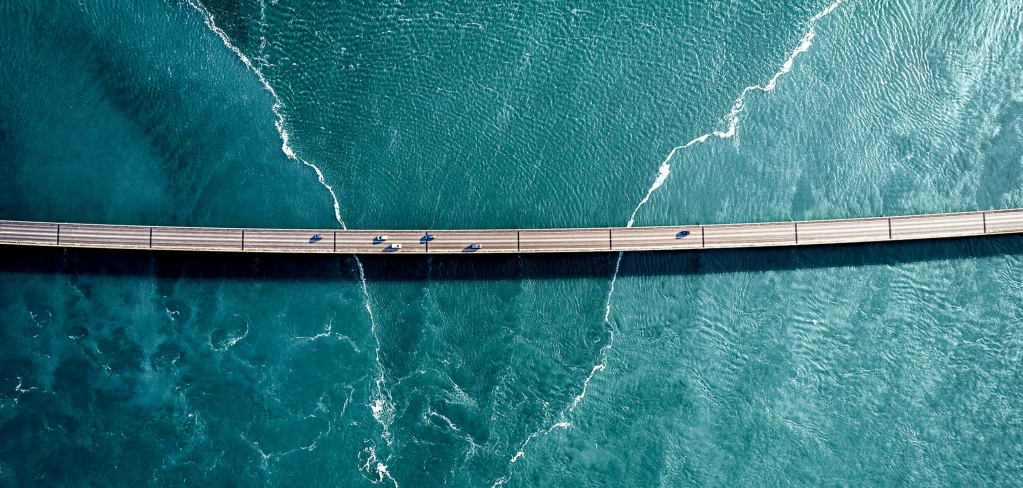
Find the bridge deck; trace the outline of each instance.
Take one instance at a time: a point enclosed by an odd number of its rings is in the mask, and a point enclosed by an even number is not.
[[[461,253],[545,253],[673,250],[837,244],[1023,233],[1023,209],[855,219],[739,224],[606,228],[495,230],[343,230],[253,229],[141,226],[9,221],[0,220],[0,244],[13,245],[129,249],[242,252],[367,254],[372,253],[416,254]]]

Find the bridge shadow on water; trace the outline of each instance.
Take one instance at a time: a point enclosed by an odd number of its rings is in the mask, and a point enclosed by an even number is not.
[[[221,279],[266,279],[334,281],[359,279],[355,261],[351,255],[297,255],[89,250],[0,246],[0,273],[60,273],[85,275],[142,276],[170,278]],[[1023,256],[1023,235],[992,236],[796,248],[769,248],[765,249],[626,253],[619,272],[621,276],[691,275],[884,265],[1006,256]],[[453,280],[611,278],[618,253],[552,255],[394,256],[360,256],[367,280]]]
[[[49,248],[0,245],[0,273],[27,273],[155,277],[159,278],[300,280],[313,281],[355,281],[359,279],[355,259],[349,255],[217,253]],[[625,253],[619,276],[657,276],[718,274],[885,265],[1023,255],[1023,235],[1006,235],[923,241],[775,248]],[[478,255],[418,256],[412,255],[360,256],[367,280],[374,281],[571,279],[576,278],[611,278],[618,255],[609,253],[530,255]]]

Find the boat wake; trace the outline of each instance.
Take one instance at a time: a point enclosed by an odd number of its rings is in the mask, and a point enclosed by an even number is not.
[[[799,45],[791,51],[783,63],[766,84],[749,86],[743,89],[724,118],[726,129],[706,133],[691,140],[685,144],[674,147],[660,165],[654,181],[631,214],[626,227],[633,227],[638,213],[656,191],[666,182],[670,175],[671,161],[679,151],[705,142],[712,137],[723,139],[732,138],[737,133],[740,115],[744,110],[746,96],[752,91],[770,92],[776,88],[778,80],[792,69],[796,58],[809,50],[816,35],[816,23],[839,7],[845,0],[837,0],[808,20],[808,30],[801,39]],[[589,374],[583,382],[582,390],[561,413],[558,421],[549,427],[530,434],[510,460],[513,464],[525,455],[525,448],[534,439],[548,435],[557,428],[566,429],[572,427],[567,415],[573,412],[585,396],[590,382],[599,371],[603,371],[607,366],[607,355],[612,348],[618,328],[611,319],[611,304],[622,259],[624,254],[619,251],[606,300],[604,321],[608,328],[609,340],[599,351],[599,362],[593,366]],[[510,479],[507,475],[494,482],[494,487],[501,486]]]
[[[320,184],[327,189],[332,198],[335,219],[343,230],[347,230],[347,226],[341,217],[339,201],[331,185],[327,183],[321,170],[315,165],[298,156],[290,145],[290,135],[286,129],[284,116],[282,112],[283,103],[260,69],[237,47],[232,42],[224,30],[217,26],[211,12],[197,0],[185,0],[189,5],[203,16],[205,25],[221,39],[225,47],[232,51],[246,67],[254,73],[260,82],[273,98],[274,102],[271,108],[276,118],[275,125],[282,142],[282,151],[289,159],[300,162],[314,171]],[[371,332],[375,341],[375,358],[379,373],[375,381],[375,397],[369,406],[373,416],[382,427],[382,436],[387,445],[391,444],[390,426],[393,421],[394,408],[386,388],[385,370],[380,356],[381,346],[371,305],[371,299],[368,288],[363,265],[357,256],[353,256],[356,264],[364,299],[365,308],[370,318]],[[377,475],[376,483],[388,479],[397,487],[397,483],[388,471],[388,466],[379,460],[374,448],[370,448],[365,467]],[[265,16],[265,11],[261,11],[261,15]],[[261,45],[265,45],[265,37]]]

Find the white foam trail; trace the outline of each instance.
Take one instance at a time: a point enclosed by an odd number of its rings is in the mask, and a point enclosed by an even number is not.
[[[636,214],[640,208],[648,201],[653,192],[660,188],[670,175],[670,166],[668,163],[675,153],[680,148],[674,148],[658,169],[658,174],[653,184],[648,190],[645,196],[634,210],[626,226],[631,228],[634,224]]]
[[[344,227],[340,212],[339,201],[331,185],[327,183],[321,170],[315,165],[297,156],[289,143],[290,135],[286,129],[284,117],[281,111],[283,104],[273,87],[268,82],[260,69],[239,49],[233,44],[225,32],[215,24],[213,15],[197,0],[185,0],[188,4],[202,15],[205,23],[210,30],[220,37],[224,45],[236,55],[257,77],[266,90],[271,94],[274,100],[272,110],[276,117],[275,126],[280,135],[282,142],[282,150],[288,158],[297,161],[314,170],[320,184],[328,190],[332,197],[335,219]]]
[[[384,366],[380,358],[381,343],[376,330],[375,317],[372,310],[370,296],[363,266],[357,255],[353,255],[359,273],[360,283],[364,298],[364,306],[370,319],[371,327],[371,333],[375,341],[375,360],[378,370],[378,375],[375,381],[376,397],[369,407],[374,418],[382,428],[381,436],[388,446],[392,443],[389,427],[393,421],[395,409],[389,394],[385,388],[386,379]],[[381,482],[384,478],[390,479],[397,488],[398,484],[388,471],[388,466],[377,460],[374,449],[372,455],[372,460],[377,463],[376,469]]]
[[[711,137],[726,139],[735,136],[738,126],[739,116],[744,109],[745,96],[752,91],[768,92],[774,90],[780,77],[791,71],[798,55],[808,51],[816,34],[815,23],[838,8],[845,0],[838,0],[809,19],[809,30],[802,38],[800,43],[789,55],[779,69],[764,86],[758,85],[746,87],[734,102],[731,109],[724,118],[728,130],[711,132],[698,136],[685,144],[673,148],[661,164],[654,181],[633,211],[626,227],[632,227],[639,211],[649,200],[652,194],[664,184],[670,175],[671,166],[670,162],[677,152],[695,145],[704,143]],[[588,377],[584,380],[581,392],[560,415],[561,420],[547,429],[531,433],[509,462],[514,463],[525,455],[525,447],[535,438],[547,435],[556,428],[568,428],[572,426],[565,416],[574,410],[585,396],[590,382],[598,371],[603,371],[607,366],[607,354],[613,346],[617,328],[610,319],[611,303],[623,255],[621,251],[617,257],[615,268],[606,301],[604,320],[609,327],[610,341],[599,351],[600,361],[594,365]],[[503,485],[510,478],[506,475],[495,482],[494,487]]]
[[[568,421],[559,421],[551,426],[547,429],[535,432],[526,438],[527,439],[520,448],[520,449],[509,462],[514,463],[525,454],[524,450],[531,440],[538,437],[547,435],[555,429],[558,428],[566,429],[572,426]]]
[[[361,285],[365,299],[364,303],[371,322],[371,333],[376,341],[375,358],[378,368],[379,374],[375,381],[376,391],[376,398],[369,406],[374,417],[383,428],[383,437],[389,446],[391,442],[389,427],[393,420],[394,408],[384,388],[386,380],[383,366],[380,356],[381,344],[376,331],[375,320],[370,303],[368,289],[364,269],[360,260],[355,257],[360,279]]]
[[[251,327],[248,320],[236,313],[234,316],[241,319],[245,322],[246,327],[245,332],[241,336],[233,337],[226,342],[223,347],[219,348],[212,345],[212,336],[211,339],[210,345],[213,350],[220,351],[225,351],[232,347],[240,341],[244,339],[248,336]]]
[[[322,338],[329,338],[332,334],[332,319],[330,319],[324,328],[323,332],[316,334],[312,336],[298,336],[294,338],[297,340],[315,341]]]
[[[282,140],[282,150],[288,158],[297,161],[314,170],[321,185],[326,188],[332,197],[335,218],[343,230],[348,228],[341,217],[338,198],[331,185],[327,183],[321,170],[315,165],[298,156],[290,145],[290,135],[286,129],[284,116],[281,110],[283,105],[282,101],[265,77],[260,68],[255,65],[249,57],[233,44],[225,32],[215,24],[213,15],[197,0],[185,0],[188,4],[202,15],[208,28],[221,38],[223,44],[237,56],[247,68],[256,74],[257,78],[274,99],[272,110],[276,117],[275,126]],[[373,416],[383,428],[383,438],[389,444],[391,444],[389,426],[393,419],[393,407],[384,389],[385,378],[383,365],[380,359],[380,342],[376,332],[375,321],[370,303],[370,297],[362,264],[357,255],[353,256],[357,265],[366,309],[370,317],[372,333],[376,342],[376,360],[380,373],[376,381],[377,398],[370,406]],[[377,461],[374,450],[372,458],[377,464],[376,468],[381,480],[385,477],[391,480],[397,488],[397,483],[388,473],[386,465]],[[265,3],[261,3],[261,16],[265,22]],[[260,41],[265,44],[265,37]]]
[[[364,268],[357,256],[353,256],[356,262],[364,298],[364,305],[371,321],[371,332],[376,343],[375,348],[375,359],[379,373],[375,381],[375,398],[369,407],[374,418],[382,428],[381,436],[388,446],[392,443],[389,427],[393,421],[395,409],[389,394],[385,388],[386,379],[384,366],[380,358],[381,344],[376,330],[375,319],[371,306],[370,298]],[[377,459],[375,449],[371,448],[371,455],[367,465],[371,462],[376,463],[375,469],[380,481],[386,478],[392,481],[397,488],[398,484],[388,471],[387,465]]]
[[[619,252],[606,301],[604,320],[608,327],[610,336],[609,342],[599,350],[600,362],[594,365],[588,377],[584,380],[583,387],[579,395],[574,398],[572,403],[568,410],[569,412],[573,411],[580,402],[585,397],[589,383],[598,371],[603,371],[607,365],[607,352],[613,347],[615,335],[617,328],[610,320],[611,303],[611,299],[614,292],[622,258],[624,252]],[[663,176],[659,174],[658,178],[651,190],[647,192],[647,197],[660,185],[667,176],[667,172],[664,171]],[[636,208],[637,211],[646,201],[646,197]],[[630,220],[628,227],[633,226]],[[662,165],[662,171],[665,167]]]
[[[389,446],[392,442],[389,427],[394,417],[394,407],[389,394],[385,389],[386,378],[385,369],[380,357],[381,343],[376,330],[376,324],[371,305],[371,299],[363,265],[357,255],[353,255],[357,268],[364,299],[364,306],[370,319],[371,333],[375,341],[375,360],[379,373],[375,381],[376,397],[369,407],[373,416],[382,427],[382,437]],[[381,466],[386,474],[386,465],[380,463]],[[345,224],[341,222],[342,228],[346,229]],[[387,477],[394,481],[388,473]]]
[[[791,71],[798,56],[809,50],[816,35],[816,23],[839,7],[845,0],[838,0],[833,3],[812,17],[808,22],[809,29],[802,38],[798,46],[791,51],[781,66],[765,85],[756,85],[745,87],[740,94],[734,101],[730,111],[723,117],[726,124],[726,129],[713,131],[702,135],[685,144],[673,148],[660,167],[657,178],[630,218],[629,225],[631,227],[638,211],[649,199],[652,193],[662,185],[670,172],[670,162],[677,151],[705,142],[712,136],[721,139],[732,138],[737,132],[739,121],[739,115],[745,110],[745,98],[752,91],[769,92],[775,89],[780,78]]]

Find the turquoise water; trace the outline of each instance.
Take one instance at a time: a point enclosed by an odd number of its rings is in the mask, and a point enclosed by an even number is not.
[[[1017,485],[1023,482],[1023,330],[1023,238],[1008,236],[928,242],[745,251],[452,258],[255,256],[0,248],[0,484],[43,486],[235,485],[244,486],[522,486]],[[638,225],[815,219],[1023,207],[1023,6],[1009,1],[942,3],[917,1],[701,2],[684,5],[423,3],[144,1],[0,2],[0,218],[111,223],[338,228],[467,228]]]

